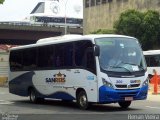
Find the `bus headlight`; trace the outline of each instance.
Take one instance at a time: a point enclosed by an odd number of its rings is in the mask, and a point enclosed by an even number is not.
[[[103,77],[102,80],[102,81],[104,85],[108,87],[113,88],[113,86],[110,82],[106,81]]]
[[[149,85],[148,84],[149,78],[148,80],[148,78],[143,82],[143,86]]]

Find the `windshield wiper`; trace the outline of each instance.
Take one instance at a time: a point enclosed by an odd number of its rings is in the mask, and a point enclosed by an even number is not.
[[[142,66],[132,63],[122,62],[122,60],[120,64],[123,63],[123,64],[127,64],[135,66],[139,66],[137,67],[140,68],[140,69],[145,71],[145,70]]]

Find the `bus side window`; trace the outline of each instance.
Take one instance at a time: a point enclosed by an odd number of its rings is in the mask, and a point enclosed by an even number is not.
[[[75,62],[75,65],[79,67],[84,67],[83,62],[84,62],[83,59],[86,53],[85,53],[88,47],[92,47],[92,43],[89,41],[78,41],[80,42],[75,42],[75,60],[74,58]]]
[[[15,51],[11,51],[10,56],[9,60],[10,58],[10,67],[11,71],[18,71],[22,69],[22,52],[19,50]]]
[[[150,67],[150,57],[146,56],[145,57],[147,66]]]
[[[61,61],[59,56],[57,56],[56,59],[56,67],[61,67]]]
[[[91,70],[93,73],[96,73],[96,69],[95,62],[94,51],[93,53],[94,49],[92,48],[88,48],[87,52],[86,53],[86,65],[87,69]]]
[[[150,66],[153,67],[157,66],[158,64],[156,60],[155,56],[151,56],[153,57],[150,57]]]

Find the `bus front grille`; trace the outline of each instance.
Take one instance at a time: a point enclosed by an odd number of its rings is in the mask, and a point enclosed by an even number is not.
[[[129,84],[131,85],[123,84],[116,84],[115,86],[118,88],[136,88],[140,86],[140,84]]]
[[[127,85],[114,85],[118,88],[127,88]]]

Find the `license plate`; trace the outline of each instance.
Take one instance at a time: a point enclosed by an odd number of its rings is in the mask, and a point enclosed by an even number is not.
[[[125,97],[125,101],[132,101],[133,99],[133,97]]]

